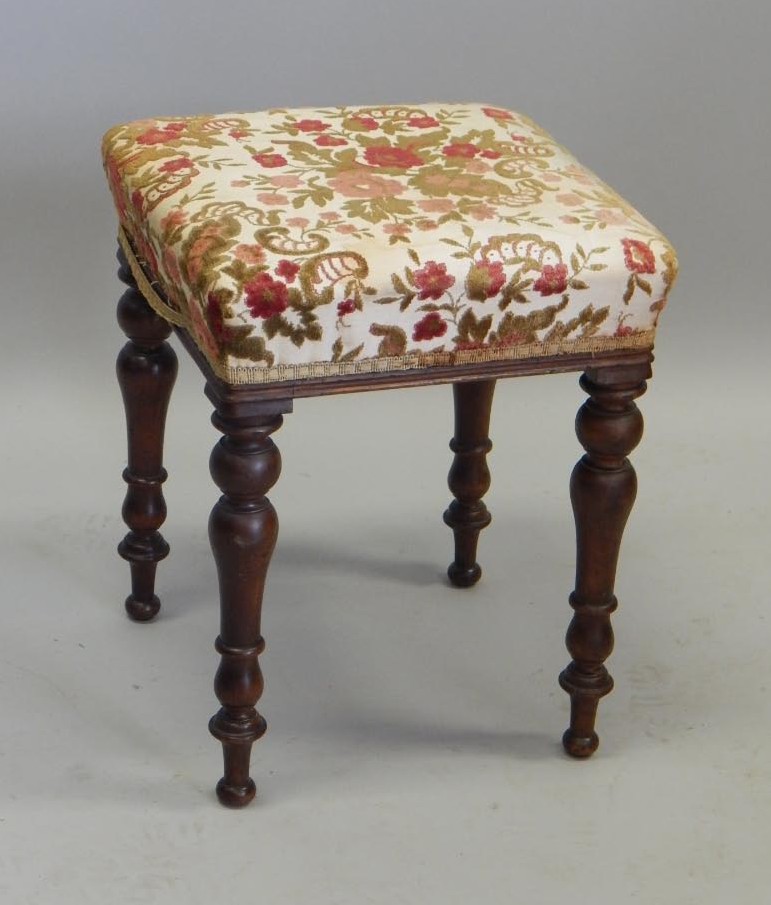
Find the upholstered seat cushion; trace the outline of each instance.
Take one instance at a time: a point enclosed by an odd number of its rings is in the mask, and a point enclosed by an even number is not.
[[[284,110],[137,121],[110,129],[103,141],[104,161],[130,259],[152,281],[151,303],[190,333],[217,374],[232,383],[255,383],[515,358],[652,347],[656,325],[676,273],[676,258],[669,243],[646,219],[525,116],[506,110],[473,104]]]

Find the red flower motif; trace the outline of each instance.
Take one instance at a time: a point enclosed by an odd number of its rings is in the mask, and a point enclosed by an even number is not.
[[[299,265],[283,258],[275,269],[275,273],[284,279],[288,283],[292,283],[295,279],[300,269]]]
[[[355,299],[349,298],[338,303],[337,310],[338,317],[342,318],[344,315],[352,313],[356,310]]]
[[[347,144],[346,140],[341,138],[336,138],[332,136],[324,135],[319,135],[314,141],[316,145],[323,147],[329,147],[345,145]]]
[[[444,320],[439,312],[430,312],[415,324],[412,337],[415,342],[429,340],[443,336],[447,330],[447,322]]]
[[[420,129],[440,126],[439,121],[430,116],[412,116],[407,119],[406,124],[411,127]]]
[[[509,120],[513,119],[512,113],[509,111],[501,108],[491,107],[483,107],[482,110],[485,115],[494,119]]]
[[[247,137],[249,133],[248,130],[238,129],[234,129],[229,132],[230,137],[236,140]]]
[[[250,311],[252,317],[268,318],[284,311],[288,306],[288,290],[285,283],[274,280],[268,273],[262,272],[244,285],[246,296],[246,304]]]
[[[453,143],[443,148],[443,154],[448,157],[456,157],[470,159],[479,154],[479,149],[474,145],[470,143]]]
[[[429,299],[438,300],[455,282],[455,277],[447,273],[446,264],[429,261],[420,269],[414,272],[414,281],[419,290],[418,298],[422,301]]]
[[[303,132],[320,132],[330,128],[330,125],[325,123],[320,120],[304,119],[294,123],[294,127]]]
[[[187,169],[192,169],[196,166],[190,158],[180,157],[166,162],[159,168],[161,172],[172,173]]]
[[[533,288],[543,296],[547,296],[564,292],[567,288],[567,278],[568,272],[566,264],[548,265],[543,266],[542,271],[538,279],[533,283]]]
[[[378,124],[375,118],[363,116],[352,116],[350,122],[369,131],[373,130],[378,128]]]
[[[138,144],[149,145],[160,144],[178,138],[180,132],[184,130],[185,126],[183,123],[172,123],[160,128],[156,127],[152,127],[138,136],[136,140]]]
[[[498,294],[506,281],[502,261],[484,261],[473,266],[469,274],[467,285],[469,297],[480,301],[490,299]]]
[[[420,157],[410,150],[388,145],[374,145],[366,148],[364,154],[367,161],[370,165],[379,167],[405,169],[422,165],[424,161]]]
[[[655,273],[655,256],[649,245],[639,240],[626,238],[621,240],[624,252],[625,265],[629,271],[639,274],[650,274]]]
[[[214,337],[219,340],[224,339],[225,331],[224,319],[219,298],[214,292],[210,292],[207,297],[206,316],[209,326]]]
[[[253,155],[253,159],[262,166],[268,168],[273,168],[283,166],[287,164],[287,161],[285,157],[276,153],[263,153]]]
[[[492,160],[500,158],[501,153],[490,149],[480,151],[480,155],[481,157]]]

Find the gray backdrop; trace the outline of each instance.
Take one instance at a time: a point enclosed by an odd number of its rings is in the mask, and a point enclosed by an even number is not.
[[[0,899],[22,903],[201,903],[257,893],[271,903],[461,903],[509,903],[515,888],[532,901],[560,901],[591,885],[595,902],[721,903],[759,901],[768,885],[769,774],[767,761],[770,534],[769,178],[771,5],[765,0],[475,0],[368,0],[184,2],[180,0],[4,0],[0,13],[0,315]],[[674,242],[682,272],[661,325],[652,385],[642,402],[647,434],[635,457],[642,489],[625,540],[613,671],[618,689],[602,706],[599,757],[580,769],[556,754],[568,702],[556,686],[574,562],[566,478],[579,453],[571,422],[582,397],[574,375],[505,382],[495,393],[490,507],[495,519],[480,543],[485,578],[470,596],[454,595],[441,583],[451,541],[442,523],[452,406],[446,386],[299,402],[279,435],[285,475],[272,494],[283,523],[266,602],[265,711],[272,729],[254,757],[263,801],[241,818],[216,810],[211,794],[220,754],[204,728],[213,707],[216,584],[203,526],[216,493],[206,469],[214,439],[200,376],[184,355],[170,415],[167,447],[170,557],[158,571],[164,616],[151,629],[130,625],[120,616],[129,570],[117,559],[125,440],[113,359],[124,339],[115,322],[115,220],[99,160],[100,136],[111,124],[131,118],[287,106],[412,102],[475,100],[526,111],[645,213]]]
[[[771,5],[757,0],[614,0],[456,3],[443,0],[372,2],[196,2],[136,0],[130,4],[85,0],[74,3],[32,1],[6,5],[0,39],[0,106],[4,133],[0,150],[0,268],[5,312],[3,366],[47,368],[53,348],[81,353],[59,372],[61,379],[87,379],[94,366],[82,352],[82,332],[87,319],[91,337],[109,345],[114,287],[110,281],[113,217],[100,170],[98,151],[101,133],[114,122],[144,116],[296,105],[468,99],[515,107],[533,116],[634,203],[671,238],[680,253],[683,276],[664,324],[661,349],[683,356],[696,344],[701,354],[726,352],[726,344],[751,355],[763,331],[749,326],[765,313],[769,299],[760,275],[768,255],[768,231],[762,227],[770,195],[766,161],[770,130],[768,42],[771,35]]]

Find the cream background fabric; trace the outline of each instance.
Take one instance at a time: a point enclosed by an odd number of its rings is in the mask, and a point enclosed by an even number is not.
[[[526,116],[487,105],[432,105],[284,110],[135,122],[112,129],[104,139],[105,164],[122,225],[146,271],[159,282],[159,290],[220,375],[234,382],[258,382],[366,371],[652,346],[657,320],[677,270],[671,245],[647,220]]]

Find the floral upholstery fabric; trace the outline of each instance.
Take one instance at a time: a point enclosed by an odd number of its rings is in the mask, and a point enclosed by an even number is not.
[[[678,265],[670,244],[647,220],[524,115],[485,105],[434,105],[286,110],[136,121],[110,129],[103,141],[104,163],[125,239],[157,292],[149,299],[161,313],[187,329],[217,374],[233,383],[251,383],[626,348],[649,348]]]

